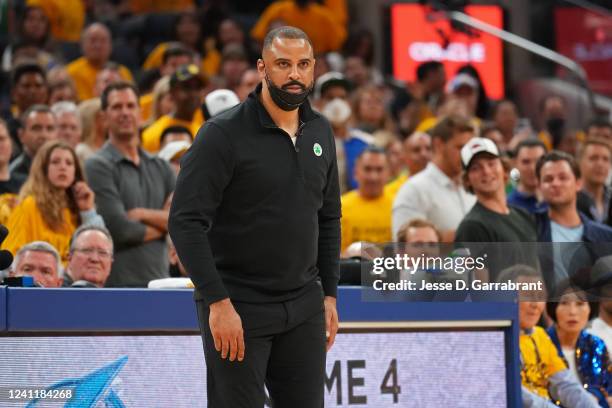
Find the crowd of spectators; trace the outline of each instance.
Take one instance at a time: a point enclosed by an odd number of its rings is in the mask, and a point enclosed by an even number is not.
[[[403,83],[383,74],[374,64],[374,35],[349,20],[346,0],[240,2],[241,15],[224,1],[140,1],[24,0],[16,2],[13,31],[2,53],[2,75],[10,86],[0,97],[0,221],[11,230],[2,246],[16,255],[8,275],[32,274],[38,286],[144,287],[153,279],[187,275],[167,235],[167,216],[180,160],[205,120],[247,98],[261,80],[254,64],[267,30],[286,24],[302,28],[312,40],[317,61],[311,103],[330,123],[335,136],[342,198],[342,258],[355,257],[354,244],[468,242],[612,242],[611,190],[612,126],[608,120],[594,117],[579,130],[568,127],[568,106],[563,97],[552,94],[539,101],[539,119],[533,124],[521,116],[521,107],[510,99],[491,100],[477,70],[469,64],[451,73],[438,61],[423,62],[415,72],[415,83]],[[612,338],[612,306],[604,301],[599,312],[598,329],[609,348]],[[557,337],[565,341],[561,306],[551,309]],[[566,302],[584,302],[577,294]],[[582,334],[574,342],[591,340]],[[536,304],[538,319],[544,309]],[[541,384],[530,388],[536,395]]]

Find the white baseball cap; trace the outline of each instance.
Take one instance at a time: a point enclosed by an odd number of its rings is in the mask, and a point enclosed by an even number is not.
[[[448,91],[452,93],[458,89],[463,86],[468,86],[476,91],[479,89],[478,81],[471,76],[465,73],[459,73],[449,82],[448,87]]]
[[[164,160],[170,162],[178,156],[184,154],[188,150],[192,143],[185,141],[174,141],[169,143],[163,148],[158,152],[158,156]]]
[[[209,119],[226,110],[238,105],[240,101],[237,95],[232,91],[228,89],[219,89],[209,93],[206,97],[204,102],[205,112],[205,119]]]
[[[496,145],[491,139],[485,138],[476,137],[469,140],[467,144],[462,147],[461,152],[461,158],[464,168],[468,168],[472,160],[477,154],[482,153],[488,153],[496,157],[499,157],[499,151]]]
[[[330,71],[322,75],[316,80],[314,90],[314,95],[317,99],[321,97],[321,94],[325,92],[329,87],[334,86],[340,86],[344,88],[348,91],[350,91],[352,87],[351,83],[345,76],[345,75],[339,72]]]

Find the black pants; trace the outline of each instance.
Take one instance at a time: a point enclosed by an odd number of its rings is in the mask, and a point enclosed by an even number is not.
[[[241,318],[244,330],[245,350],[245,359],[241,362],[221,359],[220,354],[215,348],[209,325],[209,309],[203,301],[196,302],[200,326],[202,333],[207,371],[208,408],[263,408],[265,400],[264,382],[268,390],[273,408],[318,408],[323,407],[326,346],[323,294],[320,285],[316,284],[301,297],[282,303],[260,304],[233,302],[234,307]]]

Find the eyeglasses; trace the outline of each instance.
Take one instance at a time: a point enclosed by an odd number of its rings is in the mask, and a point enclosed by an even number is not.
[[[95,248],[88,247],[84,248],[74,248],[74,251],[77,251],[89,256],[93,255],[95,253],[102,258],[107,259],[111,258],[113,254],[109,251],[101,249]]]

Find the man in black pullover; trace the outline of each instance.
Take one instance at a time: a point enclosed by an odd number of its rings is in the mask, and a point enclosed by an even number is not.
[[[262,56],[257,65],[262,82],[246,101],[206,122],[199,132],[193,145],[183,158],[170,214],[169,231],[181,260],[196,286],[195,297],[203,338],[207,369],[208,406],[216,408],[264,407],[264,382],[275,407],[309,408],[323,406],[326,352],[333,344],[338,325],[336,306],[340,236],[340,201],[334,138],[327,120],[310,108],[307,98],[313,84],[314,62],[312,46],[306,34],[294,27],[281,27],[270,32],[264,41]]]

